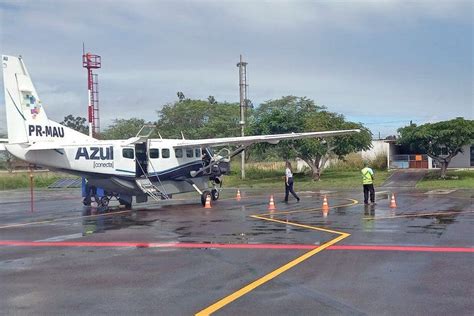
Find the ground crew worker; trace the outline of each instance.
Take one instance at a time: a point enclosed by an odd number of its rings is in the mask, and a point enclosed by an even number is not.
[[[297,199],[298,203],[300,200],[300,199],[296,193],[294,192],[293,185],[294,181],[293,180],[293,176],[291,168],[291,165],[289,161],[286,161],[285,178],[285,202],[289,202],[288,201],[289,192],[291,192],[293,196]]]
[[[375,204],[375,191],[373,183],[374,179],[374,174],[373,170],[369,167],[368,166],[368,162],[364,162],[364,167],[361,171],[362,175],[363,186],[364,198],[364,204],[368,205],[369,193],[370,191],[370,200],[372,204]]]

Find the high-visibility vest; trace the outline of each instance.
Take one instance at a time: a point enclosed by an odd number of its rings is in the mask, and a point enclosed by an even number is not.
[[[363,184],[371,184],[373,183],[373,179],[372,178],[373,172],[370,168],[366,167],[361,170],[363,180]]]

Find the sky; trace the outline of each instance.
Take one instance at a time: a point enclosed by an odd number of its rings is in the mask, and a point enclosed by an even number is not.
[[[453,0],[419,1],[378,0],[374,1],[248,1],[226,0],[204,1],[104,1],[0,0],[0,53],[8,55],[22,55],[49,118],[60,122],[68,114],[87,117],[87,72],[82,67],[82,44],[88,51],[102,56],[102,67],[99,71],[100,115],[102,129],[115,119],[137,117],[150,121],[158,119],[156,112],[165,104],[177,100],[176,93],[181,90],[186,97],[205,99],[211,94],[219,101],[238,102],[239,95],[237,62],[241,53],[248,64],[249,97],[254,105],[286,95],[305,96],[335,112],[342,113],[350,120],[364,123],[377,136],[394,135],[397,129],[412,121],[418,124],[450,119],[460,116],[474,120],[473,83],[473,28],[474,2]],[[3,106],[0,110],[0,132],[6,130],[5,112]],[[4,92],[0,89],[0,104],[4,103]]]

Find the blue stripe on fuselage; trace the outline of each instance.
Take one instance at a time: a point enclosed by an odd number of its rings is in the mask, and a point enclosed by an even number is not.
[[[203,164],[202,160],[197,160],[192,162],[191,162],[174,167],[167,170],[157,172],[153,173],[148,173],[151,181],[155,180],[156,181],[171,180],[184,177],[186,178],[190,177],[190,171],[196,171],[202,168]]]

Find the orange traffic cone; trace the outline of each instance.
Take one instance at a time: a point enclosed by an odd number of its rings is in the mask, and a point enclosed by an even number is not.
[[[208,209],[212,208],[211,205],[211,197],[212,196],[208,195],[206,197],[205,207],[204,208]]]
[[[268,210],[274,210],[276,209],[273,197],[273,194],[272,196],[271,194],[269,203],[268,208]]]
[[[240,190],[238,189],[236,197],[236,200],[239,201],[241,200],[241,197]]]
[[[396,208],[397,206],[395,199],[395,196],[393,192],[392,194],[390,204],[390,208]]]
[[[329,211],[329,207],[326,195],[324,195],[322,209],[324,213],[324,211],[328,212]]]
[[[328,215],[329,210],[325,210],[321,211],[323,212],[323,216],[325,219]]]

